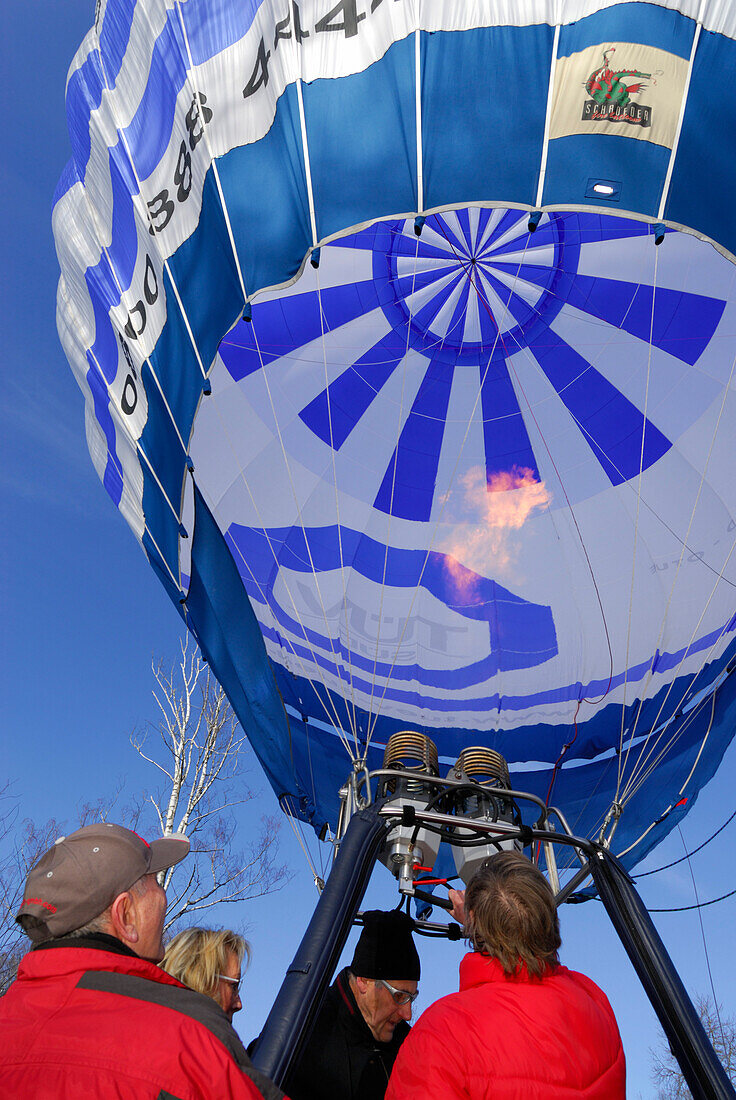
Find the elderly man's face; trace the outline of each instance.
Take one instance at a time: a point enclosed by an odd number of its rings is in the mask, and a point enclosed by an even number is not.
[[[389,1042],[392,1038],[397,1024],[402,1020],[408,1022],[412,1016],[412,1002],[401,1005],[396,1003],[396,996],[379,981],[355,976],[356,987],[354,993],[359,1008],[375,1039],[380,1042]],[[406,993],[417,993],[417,984],[416,980],[400,979],[386,979],[387,983],[399,991]]]
[[[158,962],[163,958],[164,950],[162,940],[167,901],[165,892],[158,882],[155,874],[145,876],[146,890],[142,893],[136,891],[134,896],[138,915],[138,941],[135,947],[136,954],[151,961]]]

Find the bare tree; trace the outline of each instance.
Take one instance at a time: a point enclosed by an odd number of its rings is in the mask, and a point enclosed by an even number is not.
[[[291,877],[286,867],[278,862],[279,821],[266,816],[245,843],[237,844],[236,810],[255,796],[242,777],[249,748],[225,694],[196,650],[183,641],[181,661],[167,673],[162,664],[153,668],[157,688],[153,690],[161,720],[142,734],[133,734],[130,741],[141,757],[156,769],[161,781],[157,788],[120,805],[121,783],[111,796],[80,804],[74,824],[51,819],[38,826],[29,820],[22,821],[7,785],[0,789],[0,856],[0,996],[14,979],[18,964],[28,948],[28,941],[14,920],[28,871],[59,836],[93,822],[112,819],[144,834],[185,835],[191,840],[191,856],[180,865],[158,876],[168,894],[167,930],[182,917],[190,917],[217,904],[246,901],[281,888]]]
[[[0,842],[5,853],[0,862],[0,996],[4,993],[15,977],[18,965],[28,947],[28,941],[14,918],[21,901],[23,888],[28,871],[59,834],[60,828],[54,818],[37,827],[29,819],[19,823],[18,807],[11,801],[7,783],[0,793],[0,803],[3,807],[0,817]]]
[[[169,896],[167,928],[180,919],[219,904],[245,901],[281,888],[291,877],[286,867],[277,862],[279,821],[273,817],[262,817],[257,834],[242,845],[237,844],[235,808],[253,799],[253,793],[241,779],[241,769],[248,751],[247,742],[226,696],[203,659],[186,640],[181,644],[181,659],[173,669],[167,670],[162,664],[152,667],[157,685],[153,693],[161,715],[153,731],[132,734],[131,742],[142,758],[158,770],[162,784],[137,807],[136,820],[145,819],[152,810],[161,835],[186,835],[191,841],[192,857],[159,876]]]
[[[694,1003],[708,1036],[731,1081],[736,1085],[736,1018],[724,1016],[721,1006],[716,1006],[711,998],[700,995]],[[657,1089],[657,1100],[688,1100],[692,1094],[688,1088],[680,1068],[665,1039],[662,1034],[660,1048],[651,1050],[652,1062],[652,1079]]]

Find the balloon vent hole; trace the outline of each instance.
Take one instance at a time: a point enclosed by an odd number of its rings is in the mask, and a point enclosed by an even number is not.
[[[534,211],[530,215],[528,223],[528,229],[529,233],[534,233],[538,226],[541,219],[542,213],[541,211]]]
[[[421,236],[422,230],[425,223],[425,216],[416,216],[414,223],[414,231],[416,236]]]
[[[203,385],[203,393],[207,396],[211,395],[212,389],[211,383],[209,379],[205,378]]]
[[[242,315],[242,319],[250,324],[252,321],[252,308],[250,302],[246,302],[243,311]]]
[[[190,455],[186,455],[186,465],[189,472],[193,473],[195,468],[194,463]]]
[[[620,202],[622,183],[618,181],[608,179],[594,178],[589,178],[585,196],[587,198],[616,202]]]
[[[667,230],[665,225],[661,223],[657,223],[653,226],[653,230],[655,239],[655,245],[658,246],[664,241]]]
[[[314,248],[312,251],[310,261],[313,268],[318,269],[320,262],[320,248]]]

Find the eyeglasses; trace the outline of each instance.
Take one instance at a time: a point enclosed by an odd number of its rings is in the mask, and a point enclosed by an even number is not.
[[[418,991],[414,992],[410,992],[398,989],[383,979],[374,979],[374,984],[383,986],[392,996],[394,1001],[397,1006],[404,1006],[408,1004],[413,1004],[419,995]]]
[[[235,988],[233,991],[234,995],[239,995],[240,988],[243,978],[235,979],[230,977],[222,974],[217,974],[218,978],[227,982],[234,986]]]

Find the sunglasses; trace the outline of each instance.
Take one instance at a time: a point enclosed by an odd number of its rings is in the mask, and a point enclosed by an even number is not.
[[[239,995],[241,985],[243,978],[235,979],[230,977],[222,974],[217,974],[218,978],[225,981],[229,983],[235,987],[233,991],[234,995]]]
[[[407,991],[398,989],[383,979],[374,979],[374,984],[383,986],[392,996],[394,1001],[397,1006],[404,1006],[408,1004],[413,1004],[416,999],[419,995],[418,991],[412,993]]]

